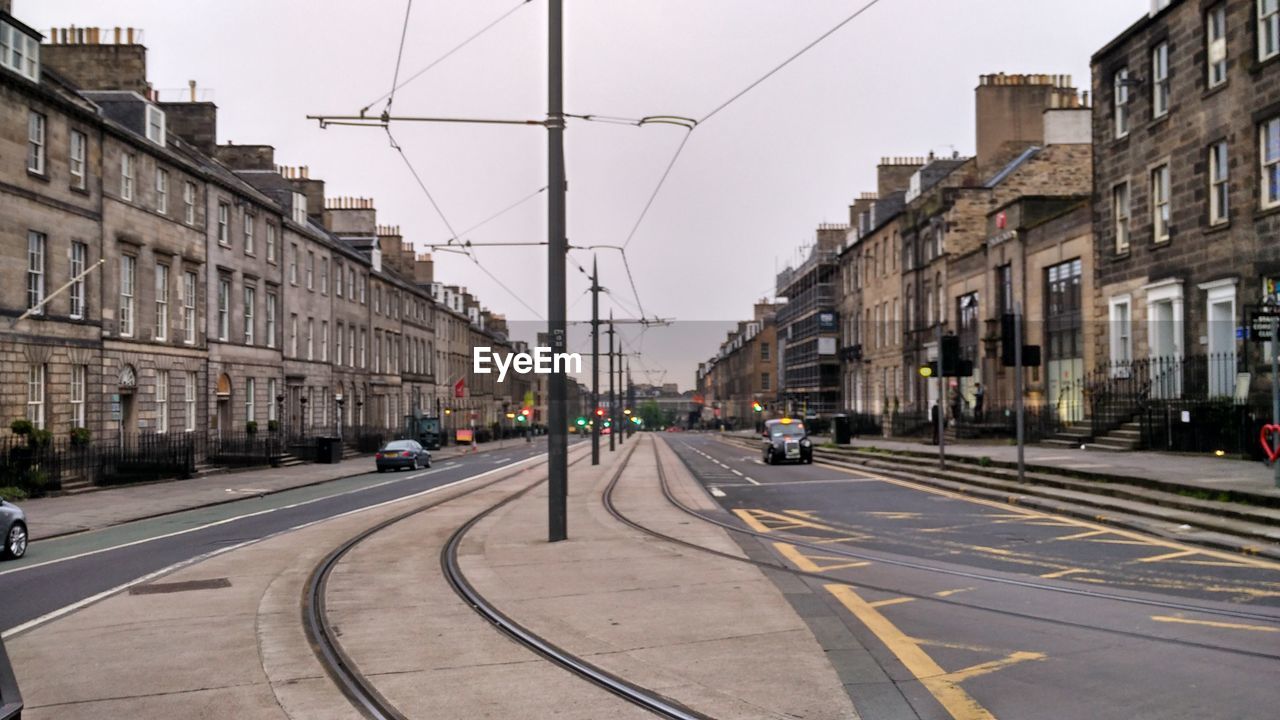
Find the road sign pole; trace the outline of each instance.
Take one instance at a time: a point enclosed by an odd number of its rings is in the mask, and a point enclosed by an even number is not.
[[[1014,310],[1015,401],[1016,413],[1017,460],[1018,482],[1025,482],[1024,445],[1024,403],[1022,353],[1022,309],[1021,302],[1016,302]]]
[[[946,470],[945,441],[945,421],[947,388],[946,377],[943,366],[943,354],[942,350],[943,338],[943,326],[940,317],[937,327],[937,362],[939,389],[937,404],[938,412],[937,429],[940,467]]]
[[[567,254],[564,145],[562,0],[549,0],[548,26],[548,197],[548,328],[553,353],[563,353],[567,350],[566,327],[566,258]],[[567,485],[568,461],[567,376],[562,369],[550,374],[548,489],[548,535],[550,543],[567,539]]]
[[[1280,425],[1280,317],[1274,317],[1271,324],[1271,340],[1269,344],[1270,353],[1273,406],[1272,424]],[[1272,462],[1274,473],[1274,485],[1280,489],[1280,460]]]

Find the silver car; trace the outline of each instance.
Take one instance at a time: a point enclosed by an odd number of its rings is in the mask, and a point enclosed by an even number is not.
[[[0,559],[18,559],[25,555],[28,545],[28,532],[24,512],[14,504],[0,499],[0,526],[3,530],[4,545],[0,553]]]

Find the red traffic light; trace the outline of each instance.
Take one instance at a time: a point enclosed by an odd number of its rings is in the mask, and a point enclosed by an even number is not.
[[[602,408],[597,408],[595,412],[596,416],[599,417],[604,417],[606,411]]]

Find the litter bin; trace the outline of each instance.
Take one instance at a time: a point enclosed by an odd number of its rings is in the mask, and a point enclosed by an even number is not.
[[[342,443],[340,438],[334,437],[321,437],[317,439],[317,453],[316,462],[330,464],[340,462],[342,457]]]
[[[851,437],[851,427],[850,418],[846,415],[842,414],[834,415],[833,422],[833,436],[834,442],[838,445],[846,445],[850,443]]]

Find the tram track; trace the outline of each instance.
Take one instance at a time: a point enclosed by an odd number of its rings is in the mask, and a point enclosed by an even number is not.
[[[654,454],[661,491],[667,502],[689,516],[737,534],[768,541],[779,541],[828,554],[921,571],[939,573],[971,580],[1040,591],[1062,593],[1089,599],[1129,603],[1166,610],[1197,613],[1280,625],[1279,616],[1124,595],[998,576],[975,571],[944,567],[836,547],[829,543],[818,545],[803,537],[783,532],[762,533],[744,526],[707,515],[681,502],[672,492],[656,441]],[[908,591],[901,588],[857,582],[858,587],[951,607],[1131,638],[1272,660],[1280,660],[1280,654],[1260,652],[1095,625],[1011,610],[987,607],[936,595]],[[651,528],[629,516],[619,509],[612,498],[620,475],[611,481],[602,494],[603,508],[614,518],[636,530],[658,539],[729,560],[829,583],[852,584],[849,579],[826,573],[803,570],[780,563],[754,559],[702,546]],[[699,475],[683,455],[671,448],[676,456],[695,478]]]

